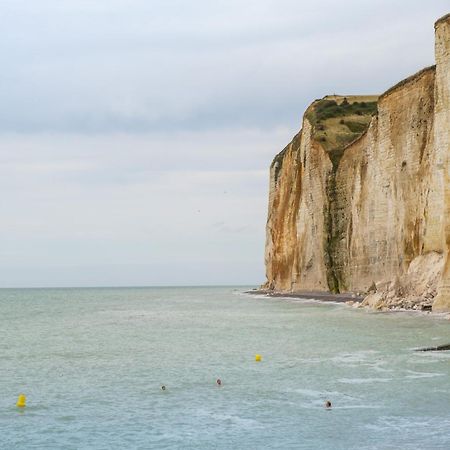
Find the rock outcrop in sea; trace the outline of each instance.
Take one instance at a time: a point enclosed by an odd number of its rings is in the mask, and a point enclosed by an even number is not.
[[[408,308],[432,308],[437,311],[450,311],[450,261],[448,255],[450,237],[450,13],[435,22],[435,65],[424,69],[397,84],[379,96],[328,96],[312,103],[305,113],[301,130],[281,153],[275,157],[270,170],[270,191],[265,260],[267,281],[264,289],[285,292],[307,291],[356,292],[368,293],[365,303],[377,309]]]

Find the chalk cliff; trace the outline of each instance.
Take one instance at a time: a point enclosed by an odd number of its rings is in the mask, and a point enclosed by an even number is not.
[[[450,239],[450,14],[436,21],[436,66],[427,68],[399,83],[380,96],[328,96],[314,102],[305,113],[301,130],[281,153],[276,156],[271,166],[266,248],[266,289],[281,291],[328,290],[336,292],[377,290],[376,302],[373,295],[365,302],[376,307],[395,307],[400,299],[408,299],[402,306],[413,307],[419,302],[434,303],[433,310],[450,310],[450,262],[447,257]]]

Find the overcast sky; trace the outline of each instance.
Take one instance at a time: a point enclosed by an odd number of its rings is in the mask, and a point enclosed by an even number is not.
[[[380,93],[417,70],[434,63],[434,21],[449,11],[448,0],[339,0],[306,1],[298,0],[38,0],[0,0],[0,184],[1,188],[0,253],[0,286],[84,286],[200,284],[258,284],[264,281],[264,248],[268,187],[268,169],[272,159],[299,129],[302,113],[311,101],[327,94]]]

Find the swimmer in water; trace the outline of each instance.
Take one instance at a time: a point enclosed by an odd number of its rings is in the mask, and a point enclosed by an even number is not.
[[[325,408],[327,409],[331,409],[332,407],[331,401],[327,400],[324,405]]]
[[[222,383],[221,379],[217,379],[216,382],[219,387],[220,385],[221,387]]]
[[[164,385],[162,385],[161,388],[161,390],[165,391],[166,390],[166,386]]]

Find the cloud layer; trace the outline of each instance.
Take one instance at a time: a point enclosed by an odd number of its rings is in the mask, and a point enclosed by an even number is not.
[[[299,129],[301,115],[309,102],[328,93],[380,93],[404,77],[433,62],[433,22],[448,11],[447,2],[398,1],[324,0],[319,3],[292,0],[254,1],[159,0],[49,1],[4,0],[0,6],[0,25],[3,31],[0,43],[0,185],[3,193],[1,229],[0,286],[61,285],[252,283],[263,281],[263,254],[269,161]]]

